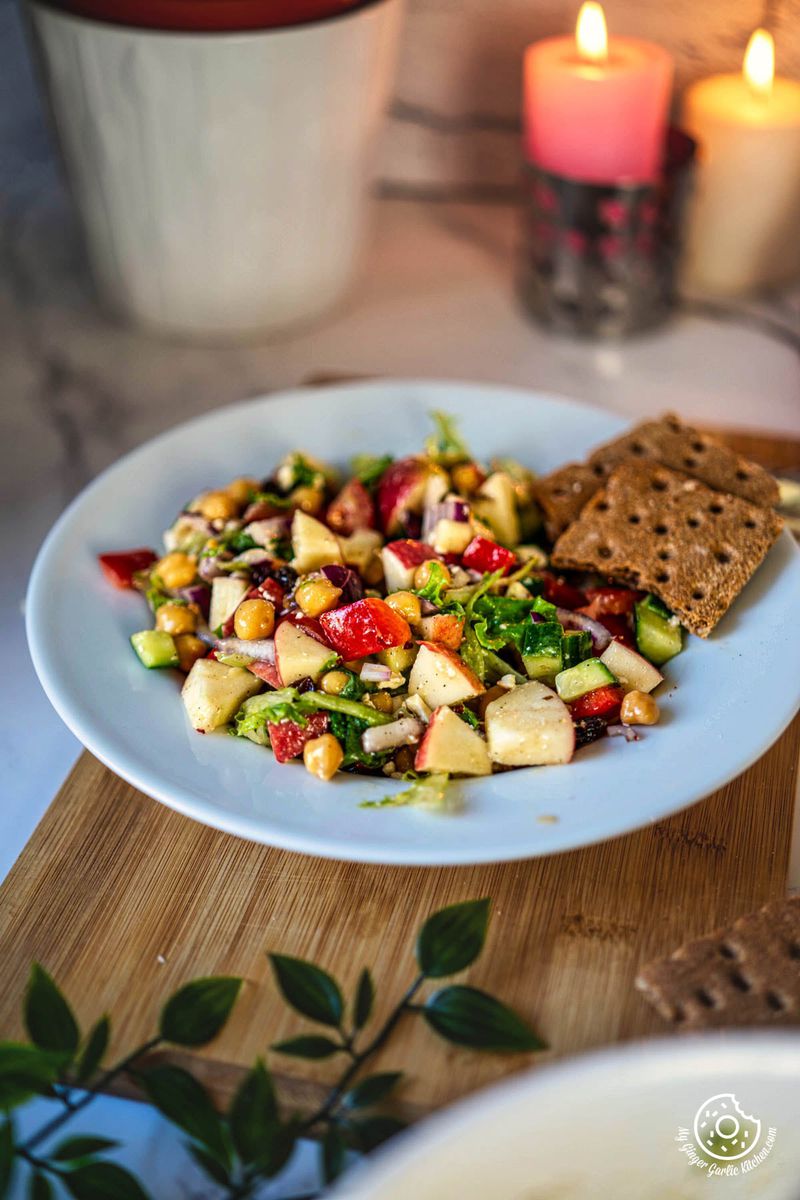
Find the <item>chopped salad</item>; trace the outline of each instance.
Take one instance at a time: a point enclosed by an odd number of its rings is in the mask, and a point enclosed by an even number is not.
[[[344,482],[329,465],[296,451],[264,479],[244,477],[194,497],[164,534],[165,554],[143,549],[100,555],[100,564],[111,584],[141,591],[153,615],[152,626],[132,634],[132,649],[147,669],[174,668],[183,673],[182,699],[192,726],[203,735],[221,729],[270,750],[279,763],[301,761],[312,775],[326,782],[342,771],[409,779],[412,788],[384,803],[439,802],[451,776],[476,777],[518,767],[568,763],[579,748],[609,734],[636,740],[638,727],[655,724],[660,713],[652,694],[663,678],[659,668],[682,649],[682,627],[655,597],[598,577],[557,575],[550,570],[529,469],[508,458],[481,464],[469,452],[447,414],[435,413],[435,429],[420,454],[404,458],[357,456]]]

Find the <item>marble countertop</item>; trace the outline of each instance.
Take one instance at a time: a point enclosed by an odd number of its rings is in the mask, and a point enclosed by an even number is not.
[[[98,309],[89,284],[72,213],[58,176],[35,96],[13,9],[0,3],[0,42],[4,47],[0,77],[0,339],[1,417],[0,610],[7,635],[0,688],[4,717],[0,730],[0,762],[4,781],[0,878],[6,873],[75,759],[80,748],[51,710],[30,667],[23,635],[23,596],[32,560],[48,527],[80,488],[117,457],[162,430],[221,404],[296,383],[319,373],[372,374],[488,380],[562,393],[635,417],[675,408],[700,423],[752,427],[800,435],[800,293],[713,313],[689,306],[661,330],[620,345],[596,345],[552,337],[529,322],[516,303],[512,285],[517,226],[514,207],[384,193],[375,206],[372,241],[357,288],[324,322],[257,345],[212,348],[163,342],[115,324]],[[157,1117],[127,1105],[125,1123],[139,1130],[139,1169],[164,1134]],[[158,1155],[159,1196],[193,1194],[170,1183]],[[103,1102],[103,1120],[113,1121],[114,1102]],[[792,880],[800,884],[800,859],[796,858]]]

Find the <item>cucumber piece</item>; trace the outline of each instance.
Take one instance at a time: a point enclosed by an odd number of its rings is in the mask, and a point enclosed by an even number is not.
[[[549,621],[527,626],[521,644],[521,653],[526,673],[530,679],[552,681],[557,673],[563,669],[562,648],[564,637],[561,625],[556,621]]]
[[[564,636],[562,651],[563,665],[564,669],[573,667],[592,656],[592,643],[591,636],[586,630],[566,630]]]
[[[148,669],[174,667],[178,666],[178,656],[173,637],[166,632],[155,630],[146,630],[133,634],[130,639],[133,648],[142,664]]]
[[[574,701],[589,692],[618,682],[612,672],[598,658],[590,658],[569,669],[564,670],[557,675],[555,681],[556,689],[560,698],[566,703]]]
[[[637,648],[643,656],[656,665],[661,665],[679,653],[682,648],[682,629],[670,612],[655,596],[649,595],[635,605],[635,620]]]

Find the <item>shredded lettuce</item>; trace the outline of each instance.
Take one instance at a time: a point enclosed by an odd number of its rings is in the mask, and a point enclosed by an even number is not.
[[[288,509],[292,506],[289,498],[281,495],[271,489],[264,491],[258,491],[253,494],[252,503],[266,503],[278,509]]]
[[[372,490],[377,486],[388,467],[393,463],[394,459],[392,455],[375,456],[360,454],[353,458],[351,464],[353,473],[368,490]]]
[[[365,801],[360,804],[361,808],[378,808],[416,806],[441,811],[450,811],[455,807],[454,798],[447,787],[450,781],[448,774],[431,774],[430,776],[415,778],[408,788],[393,795],[389,795],[378,801]]]
[[[478,728],[480,723],[475,713],[470,709],[465,706],[452,709],[459,718],[472,728]]]
[[[433,461],[443,464],[452,464],[471,459],[471,455],[457,429],[455,418],[448,414],[441,411],[432,411],[430,415],[435,427],[435,431],[425,442],[425,452]]]
[[[307,724],[307,714],[318,711],[326,711],[357,720],[362,727],[389,723],[393,717],[358,701],[341,695],[333,696],[314,691],[302,693],[292,686],[260,694],[245,701],[235,717],[234,723],[236,736],[248,736],[260,734],[268,723],[290,720],[303,727]]]
[[[485,595],[478,600],[474,607],[474,627],[477,638],[483,648],[497,651],[511,644],[518,648],[522,640],[526,628],[530,623],[530,614],[535,604],[534,600],[517,599],[500,596]]]
[[[163,604],[168,603],[186,607],[187,601],[179,597],[175,597],[166,590],[162,581],[156,574],[152,573],[149,578],[149,583],[145,592],[146,601],[154,614]]]
[[[429,578],[424,587],[416,591],[417,596],[430,602],[438,608],[443,608],[445,604],[444,594],[450,585],[450,580],[441,563],[432,558],[429,562]]]

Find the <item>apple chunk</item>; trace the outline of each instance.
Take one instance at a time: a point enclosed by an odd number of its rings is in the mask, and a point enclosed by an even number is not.
[[[182,698],[188,717],[195,729],[207,733],[230,721],[246,699],[255,694],[262,686],[261,680],[242,668],[227,666],[213,659],[204,658],[195,662],[186,678],[182,688]]]
[[[520,527],[513,482],[507,474],[501,471],[491,474],[482,485],[473,501],[473,508],[476,515],[490,526],[498,540],[506,546],[514,546],[520,542]]]
[[[415,769],[419,771],[476,776],[484,776],[491,773],[491,764],[486,744],[481,735],[462,720],[449,707],[439,707],[432,715],[426,732],[416,754]]]
[[[574,726],[568,709],[554,691],[537,680],[513,688],[487,705],[485,713],[485,725],[490,758],[493,762],[508,766],[530,766],[565,763],[573,757],[575,740]]]
[[[276,663],[282,686],[289,686],[303,678],[311,678],[315,683],[325,670],[329,669],[339,660],[333,648],[322,643],[288,620],[284,620],[278,625],[274,636]]]
[[[427,641],[443,645],[452,650],[458,650],[463,640],[464,619],[453,614],[437,613],[430,616],[422,618],[419,625],[423,638]]]
[[[340,545],[335,535],[319,520],[298,509],[292,518],[291,536],[293,551],[292,567],[299,573],[307,573],[317,570],[322,566],[343,561]]]
[[[382,475],[377,491],[377,505],[383,530],[388,535],[395,533],[402,527],[402,519],[407,512],[416,512],[421,511],[425,498],[426,483],[429,475],[429,467],[422,460],[410,457],[392,463]]]
[[[627,691],[636,690],[647,693],[655,689],[663,680],[663,676],[658,669],[641,655],[618,641],[612,640],[599,659],[612,672]]]
[[[443,645],[422,641],[409,678],[409,695],[419,694],[431,709],[463,702],[484,692],[484,685],[457,654]]]
[[[413,587],[416,570],[422,563],[439,557],[431,545],[412,539],[401,539],[390,542],[382,548],[381,555],[387,592],[409,589]]]

